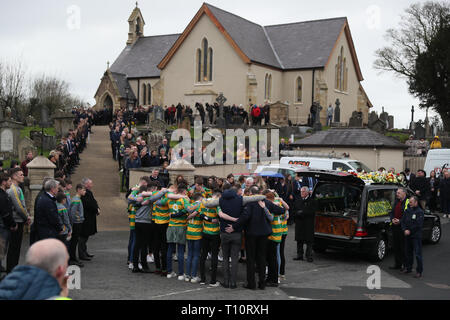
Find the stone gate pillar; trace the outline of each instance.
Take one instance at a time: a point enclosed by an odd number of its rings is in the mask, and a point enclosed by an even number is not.
[[[188,183],[190,185],[194,184],[194,180],[195,168],[192,164],[183,159],[179,159],[172,163],[167,169],[169,172],[169,179],[170,183],[175,184],[176,178],[177,176],[182,175],[184,178]]]
[[[34,203],[36,198],[38,194],[42,188],[42,184],[45,177],[49,177],[54,178],[54,170],[56,167],[52,162],[45,157],[41,156],[37,156],[27,165],[28,171],[28,177],[30,181],[31,199],[31,206],[28,211],[34,216]]]

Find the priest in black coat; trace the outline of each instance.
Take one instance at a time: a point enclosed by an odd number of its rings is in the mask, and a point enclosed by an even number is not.
[[[87,242],[89,237],[97,233],[97,221],[96,217],[100,214],[100,209],[96,200],[92,192],[93,182],[87,178],[82,179],[82,183],[86,189],[86,194],[81,197],[82,205],[83,203],[84,215],[85,220],[84,220],[79,240],[79,256],[81,260],[89,261],[93,256],[87,252]]]
[[[294,204],[295,237],[295,241],[297,242],[297,257],[293,260],[303,260],[304,248],[303,248],[306,243],[306,257],[308,262],[313,262],[312,253],[312,248],[314,240],[315,222],[315,214],[317,210],[317,202],[310,197],[309,188],[305,186],[301,188],[301,197],[296,200]]]

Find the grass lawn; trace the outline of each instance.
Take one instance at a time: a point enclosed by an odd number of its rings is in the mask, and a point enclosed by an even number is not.
[[[41,132],[42,129],[38,126],[33,126],[35,127],[26,127],[20,131],[20,139],[26,137],[30,138],[30,131],[37,131]],[[44,128],[44,134],[48,135],[49,136],[56,136],[55,128],[51,127],[49,128]]]

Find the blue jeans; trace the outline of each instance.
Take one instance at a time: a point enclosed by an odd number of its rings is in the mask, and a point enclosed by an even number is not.
[[[186,270],[186,274],[191,277],[195,277],[197,276],[197,272],[200,255],[201,244],[201,240],[188,240],[188,252]]]
[[[414,254],[415,256],[417,261],[416,272],[421,274],[423,273],[423,269],[422,246],[422,239],[420,238],[412,238],[409,236],[405,236],[405,242],[406,264],[406,269],[411,272],[412,268],[414,259]]]
[[[130,233],[128,248],[128,261],[131,262],[133,261],[133,254],[135,243],[136,238],[135,231],[136,230],[132,229],[131,228]]]
[[[327,126],[331,126],[333,116],[328,115],[327,118]]]
[[[173,271],[172,268],[172,256],[174,249],[175,251],[175,246],[177,246],[178,260],[178,275],[183,275],[184,273],[184,256],[185,248],[186,246],[182,244],[172,243],[168,243],[167,258],[167,272],[170,273]]]

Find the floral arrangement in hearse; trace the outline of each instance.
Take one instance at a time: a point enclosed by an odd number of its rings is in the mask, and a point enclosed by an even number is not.
[[[399,184],[404,185],[405,183],[404,176],[398,173],[394,173],[385,171],[382,172],[378,171],[376,172],[362,172],[360,173],[352,172],[352,174],[361,179],[367,184],[368,183],[392,184]]]

